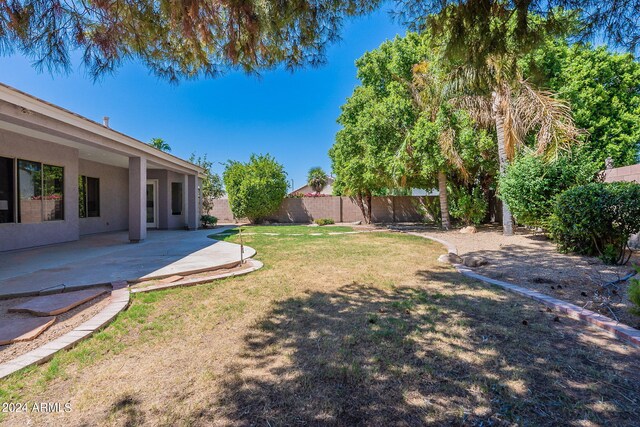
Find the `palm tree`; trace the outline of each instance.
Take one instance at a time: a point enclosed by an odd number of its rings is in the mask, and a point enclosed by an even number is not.
[[[527,137],[533,134],[535,138],[535,150],[537,154],[549,156],[557,155],[558,150],[568,147],[570,143],[575,142],[581,132],[574,124],[569,105],[551,92],[537,89],[524,79],[515,66],[505,64],[516,64],[515,58],[502,56],[488,56],[485,66],[480,68],[460,67],[452,75],[453,89],[462,87],[464,92],[468,92],[467,88],[476,86],[479,81],[486,89],[480,93],[470,94],[463,93],[455,98],[456,103],[467,111],[479,124],[496,129],[500,176],[504,174],[509,163],[513,158],[518,148],[523,146]],[[513,234],[513,219],[508,205],[503,200],[503,234],[508,236]]]
[[[447,102],[443,77],[431,62],[425,61],[415,64],[412,71],[413,77],[412,82],[404,82],[411,93],[414,103],[420,112],[430,121],[436,122],[444,104]],[[455,147],[456,133],[450,122],[440,121],[442,127],[438,137],[438,144],[441,154],[446,161],[438,168],[437,175],[442,228],[451,229],[451,222],[449,212],[447,185],[447,165],[456,169],[465,180],[470,177],[460,156]],[[411,150],[411,146],[406,148]]]
[[[152,138],[150,142],[149,141],[149,145],[153,146],[153,147],[165,152],[171,152],[171,148],[170,146],[164,139],[160,138]]]
[[[307,183],[316,193],[320,193],[328,183],[328,176],[321,167],[314,167],[309,170],[308,174]]]

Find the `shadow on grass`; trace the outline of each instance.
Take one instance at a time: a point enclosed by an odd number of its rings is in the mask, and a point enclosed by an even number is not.
[[[618,346],[595,346],[577,338],[570,325],[554,322],[553,316],[510,295],[494,294],[462,279],[454,272],[417,272],[426,286],[383,289],[356,283],[346,285],[334,292],[317,292],[279,302],[264,319],[246,334],[243,352],[224,378],[221,397],[207,409],[195,412],[192,417],[204,423],[213,417],[234,425],[514,425],[564,425],[591,422],[614,425],[636,425],[640,415],[640,384],[636,365],[638,353],[626,354]],[[450,283],[442,290],[428,283],[436,280]],[[522,324],[522,318],[528,319],[528,327]]]

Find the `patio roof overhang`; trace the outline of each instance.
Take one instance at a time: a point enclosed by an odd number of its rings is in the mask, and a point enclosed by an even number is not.
[[[178,157],[157,149],[143,142],[77,114],[0,83],[0,129],[71,147],[78,149],[80,158],[121,167],[127,168],[129,157],[145,157],[149,169],[159,168],[171,170],[178,173],[203,176],[204,170],[198,166]]]

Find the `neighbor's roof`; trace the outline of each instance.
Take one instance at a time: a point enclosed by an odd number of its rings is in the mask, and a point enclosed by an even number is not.
[[[308,183],[305,183],[304,185],[290,192],[289,194],[293,194],[301,191],[303,188],[308,187],[309,187]],[[334,177],[328,176],[327,179],[327,184],[325,185],[331,185],[334,183],[335,179]]]
[[[204,172],[203,168],[179,157],[163,151],[130,136],[76,113],[0,82],[0,99],[5,101],[47,116],[52,112],[58,113],[56,118],[61,119],[68,124],[73,125],[73,119],[84,121],[85,129],[110,139],[138,149],[151,155],[176,164],[195,170],[200,174]]]

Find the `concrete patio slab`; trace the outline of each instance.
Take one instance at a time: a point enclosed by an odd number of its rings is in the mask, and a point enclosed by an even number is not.
[[[56,319],[56,317],[36,317],[32,318],[19,319],[21,321],[10,322],[0,325],[0,345],[4,345],[19,341],[26,341],[34,339],[50,326]]]
[[[17,251],[3,252],[0,258],[0,298],[36,295],[53,290],[58,292],[81,289],[93,285],[124,281],[148,280],[193,273],[232,265],[240,260],[240,246],[232,243],[210,239],[206,236],[227,230],[222,228],[211,230],[183,231],[149,231],[146,241],[138,243],[129,243],[127,232],[108,233],[84,236],[79,241]],[[245,246],[244,258],[255,256],[255,250]]]
[[[82,304],[108,292],[106,288],[92,288],[83,290],[43,296],[39,296],[31,299],[21,304],[9,308],[8,312],[24,312],[32,314],[36,316],[54,316],[68,311]]]

